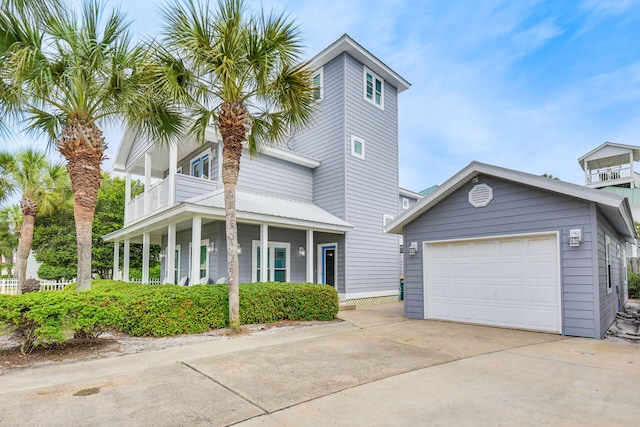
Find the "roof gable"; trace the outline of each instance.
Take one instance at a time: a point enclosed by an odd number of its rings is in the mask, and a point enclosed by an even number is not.
[[[440,186],[434,191],[421,200],[412,208],[406,211],[385,228],[386,232],[400,234],[405,226],[435,206],[454,192],[479,175],[486,175],[538,189],[551,192],[568,197],[596,203],[619,233],[629,241],[633,241],[635,229],[628,200],[621,196],[582,186],[531,174],[481,163],[474,161]]]
[[[607,167],[625,163],[627,163],[629,153],[633,153],[633,161],[640,161],[640,147],[631,145],[621,144],[610,142],[606,142],[582,156],[578,160],[582,169],[585,170],[585,161],[594,164],[591,166],[600,167]],[[608,158],[612,161],[607,162]]]

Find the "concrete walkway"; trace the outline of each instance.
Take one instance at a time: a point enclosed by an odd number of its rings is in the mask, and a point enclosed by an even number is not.
[[[640,381],[640,347],[633,345],[442,322],[403,319],[401,303],[339,313],[344,322],[255,335],[128,356],[26,370],[0,377],[0,426],[112,425],[127,426],[173,426],[212,425],[281,426],[368,425],[392,426],[423,425],[635,425],[640,417],[640,406],[635,400],[635,390]]]

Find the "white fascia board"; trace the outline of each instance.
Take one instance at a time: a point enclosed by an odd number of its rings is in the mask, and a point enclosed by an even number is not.
[[[130,151],[133,145],[135,133],[130,127],[126,127],[123,135],[114,160],[113,166],[113,170],[119,172],[125,172],[126,164]]]
[[[410,190],[408,190],[403,188],[399,188],[399,192],[400,196],[409,197],[418,200],[422,199],[425,196],[421,194]]]
[[[625,223],[633,222],[630,218],[630,207],[627,211],[624,207],[624,197],[579,185],[568,183],[530,174],[473,161],[467,166],[440,186],[432,193],[420,201],[411,209],[402,214],[385,228],[385,232],[401,234],[404,226],[434,206],[466,183],[475,176],[482,174],[548,191],[618,209]]]
[[[265,147],[260,154],[268,155],[268,156],[280,159],[292,163],[307,167],[313,169],[319,167],[321,162],[319,160],[287,150],[275,147]]]
[[[396,88],[398,93],[410,88],[411,84],[351,38],[348,34],[344,34],[341,38],[326,48],[313,58],[309,62],[308,68],[312,70],[318,69],[342,53],[346,52],[357,60],[365,65]]]

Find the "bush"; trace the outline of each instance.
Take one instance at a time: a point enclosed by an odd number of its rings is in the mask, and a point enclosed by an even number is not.
[[[629,298],[633,298],[637,299],[640,298],[640,274],[629,273],[628,278],[628,288]]]
[[[160,279],[161,275],[160,273],[161,271],[160,264],[149,267],[149,279],[151,280],[156,279]],[[138,281],[142,279],[142,268],[131,268],[130,271],[129,276],[131,280],[138,280]]]
[[[63,267],[57,266],[53,266],[46,264],[42,264],[38,270],[38,278],[45,280],[52,280],[71,279],[77,277],[77,272],[75,268]]]
[[[185,287],[170,285],[144,285],[105,280],[96,280],[89,291],[75,292],[75,284],[67,286],[64,291],[50,291],[19,295],[0,295],[0,324],[8,325],[23,339],[22,352],[29,352],[36,346],[44,346],[57,342],[64,342],[72,331],[74,336],[94,339],[107,329],[113,328],[134,336],[162,336],[198,333],[228,325],[228,285],[200,285]],[[241,323],[266,323],[282,320],[332,320],[338,312],[338,296],[334,287],[305,283],[251,283],[240,285],[240,309]]]

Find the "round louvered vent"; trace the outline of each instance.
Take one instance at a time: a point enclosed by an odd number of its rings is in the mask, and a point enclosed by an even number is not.
[[[492,201],[493,197],[493,189],[486,184],[478,184],[471,189],[468,194],[468,200],[471,205],[477,208],[486,206]]]

